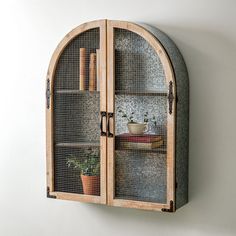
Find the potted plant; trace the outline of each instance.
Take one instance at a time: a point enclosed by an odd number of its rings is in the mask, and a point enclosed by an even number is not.
[[[84,194],[89,195],[100,195],[100,160],[98,151],[90,149],[83,151],[83,155],[79,157],[74,155],[70,155],[67,159],[67,166],[72,168],[77,171],[80,175],[82,183],[83,191]]]
[[[134,135],[140,135],[147,131],[148,113],[147,111],[144,115],[144,121],[143,123],[139,123],[134,121],[134,112],[130,112],[132,113],[129,115],[127,114],[122,110],[118,107],[118,112],[122,114],[120,115],[127,120],[127,125],[129,132],[130,133]]]

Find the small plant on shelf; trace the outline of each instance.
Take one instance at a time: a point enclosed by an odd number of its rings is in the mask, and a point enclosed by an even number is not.
[[[88,149],[83,151],[85,152],[81,152],[81,156],[72,155],[72,153],[67,159],[67,164],[68,168],[72,168],[77,171],[80,174],[82,182],[83,190],[84,194],[91,195],[99,195],[100,193],[100,162],[99,153],[97,150]]]
[[[157,120],[154,114],[152,118],[151,119],[151,123],[152,121],[155,127],[157,126]]]
[[[148,116],[148,112],[145,112],[144,115],[144,120],[143,118],[144,122],[144,123],[148,123],[149,119]]]
[[[152,117],[152,118],[149,119],[151,124],[151,132],[157,134],[166,136],[166,125],[164,124],[160,125],[159,126],[157,122],[157,118],[154,114]]]
[[[147,131],[148,113],[149,112],[145,112],[144,115],[144,121],[143,123],[139,123],[135,121],[134,120],[134,114],[136,114],[132,111],[130,114],[126,114],[119,106],[117,109],[118,111],[121,115],[121,117],[126,119],[127,121],[127,126],[130,134],[136,135],[140,135]]]
[[[117,109],[120,114],[121,112],[121,117],[126,119],[128,123],[139,123],[135,121],[134,120],[134,116],[135,112],[132,111],[130,114],[131,115],[126,114],[122,109],[121,110],[119,106]],[[148,114],[148,112],[145,112],[143,116],[143,122],[146,123],[149,121]],[[156,117],[154,116],[153,116],[154,118]]]
[[[134,113],[134,111],[133,113],[132,111],[130,115],[126,114],[123,110],[122,111],[120,107],[117,108],[118,111],[121,115],[121,117],[126,119],[128,123],[138,123],[134,121],[134,115],[133,117]]]

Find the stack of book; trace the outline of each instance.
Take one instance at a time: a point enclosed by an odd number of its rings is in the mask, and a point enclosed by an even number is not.
[[[159,135],[150,134],[136,135],[132,135],[128,133],[124,133],[116,136],[116,148],[119,149],[145,149],[150,150],[156,148],[157,148],[163,145],[163,137]]]

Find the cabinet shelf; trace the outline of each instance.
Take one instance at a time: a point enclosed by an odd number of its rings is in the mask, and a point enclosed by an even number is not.
[[[161,90],[163,91],[150,91],[142,92],[132,91],[120,90],[116,90],[115,93],[117,95],[129,95],[144,96],[167,96],[167,91]]]
[[[99,147],[100,145],[100,143],[98,142],[77,142],[75,143],[57,143],[56,146],[59,147],[64,147],[77,148],[92,147]]]
[[[85,94],[92,93],[97,94],[101,91],[96,91],[82,90],[76,90],[72,89],[74,90],[64,89],[60,89],[62,90],[56,90],[56,93],[59,94]]]
[[[167,152],[166,153],[166,148],[161,148],[147,149],[143,149],[127,148],[118,148],[114,151],[118,152],[123,151],[132,152],[136,152],[151,153],[155,153],[166,154]]]
[[[167,96],[167,91],[154,91],[140,92],[130,91],[120,90],[116,90],[115,93],[117,95],[129,95],[146,96]],[[81,90],[76,90],[62,89],[60,90],[56,90],[56,93],[59,94],[80,94],[93,93],[97,94],[101,91],[97,91]]]

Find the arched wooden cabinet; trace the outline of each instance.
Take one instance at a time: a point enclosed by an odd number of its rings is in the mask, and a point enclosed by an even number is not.
[[[188,75],[184,61],[179,51],[175,45],[164,33],[153,27],[149,26],[120,21],[99,20],[86,23],[79,26],[66,35],[54,52],[49,66],[46,83],[47,151],[47,196],[53,198],[105,204],[116,206],[172,212],[188,202]]]

